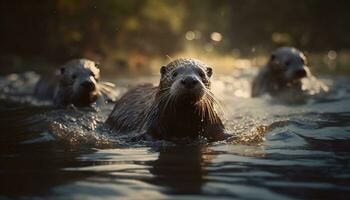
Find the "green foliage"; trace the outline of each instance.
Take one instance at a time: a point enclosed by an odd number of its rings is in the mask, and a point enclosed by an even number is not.
[[[37,57],[51,61],[61,61],[74,57],[86,56],[102,60],[120,55],[142,54],[148,56],[158,56],[163,57],[183,50],[186,46],[191,45],[200,48],[210,47],[220,53],[228,53],[238,49],[242,53],[250,53],[252,48],[271,49],[281,45],[292,45],[306,50],[321,51],[332,49],[336,50],[350,47],[350,26],[347,25],[350,18],[349,1],[341,0],[334,2],[327,0],[268,0],[264,1],[258,0],[133,0],[41,0],[34,1],[16,0],[10,1],[0,0],[0,16],[1,30],[0,35],[2,47],[0,51],[1,56],[12,55],[24,57]],[[211,37],[213,32],[219,33],[223,38],[216,42]],[[194,38],[186,39],[186,33],[194,34]]]

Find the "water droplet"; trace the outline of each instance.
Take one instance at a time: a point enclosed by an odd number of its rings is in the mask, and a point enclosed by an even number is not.
[[[191,40],[190,41],[195,39],[195,33],[192,31],[188,31],[189,32],[186,32],[185,37],[187,40]]]
[[[336,51],[332,50],[328,51],[328,54],[327,55],[330,60],[335,60],[337,56],[337,55]]]
[[[218,42],[222,40],[222,35],[221,34],[217,32],[213,32],[211,35],[211,39],[216,42]]]

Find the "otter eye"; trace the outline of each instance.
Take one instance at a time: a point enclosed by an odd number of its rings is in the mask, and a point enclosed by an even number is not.
[[[61,68],[60,69],[60,73],[63,74],[64,74],[65,70],[65,68],[63,67]]]
[[[74,74],[70,77],[72,77],[72,79],[76,79],[78,77],[76,76],[78,75]]]
[[[178,74],[175,70],[172,74],[172,77],[176,77]]]
[[[201,78],[205,78],[205,73],[201,70],[199,71],[198,72],[198,73]]]
[[[207,76],[210,77],[212,76],[213,72],[212,68],[211,67],[207,67],[207,71],[206,69],[207,73]]]
[[[101,67],[100,63],[96,62],[95,61],[95,66],[96,68],[100,68]]]
[[[160,70],[161,75],[164,75],[165,74],[167,70],[166,71],[166,66],[162,66]]]

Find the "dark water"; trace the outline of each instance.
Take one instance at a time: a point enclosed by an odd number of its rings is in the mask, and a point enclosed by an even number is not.
[[[3,95],[0,104],[0,124],[2,128],[0,138],[0,198],[41,199],[188,199],[350,199],[350,77],[333,77],[321,79],[331,88],[330,94],[316,100],[311,99],[304,105],[284,105],[271,100],[267,97],[252,99],[248,97],[251,74],[239,71],[231,76],[218,76],[214,85],[215,92],[221,97],[226,115],[225,124],[231,132],[243,136],[240,141],[223,142],[208,144],[175,145],[164,141],[145,144],[127,144],[123,139],[107,133],[100,127],[113,105],[106,105],[100,110],[89,109],[77,110],[72,109],[62,110],[55,110],[43,103],[37,103],[29,97],[9,98]],[[120,86],[129,84],[132,80],[117,81]],[[48,130],[47,119],[53,123]]]

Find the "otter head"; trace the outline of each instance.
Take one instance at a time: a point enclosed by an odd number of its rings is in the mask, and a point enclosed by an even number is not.
[[[207,90],[210,90],[210,78],[212,75],[212,68],[195,59],[178,59],[171,62],[165,66],[162,66],[160,71],[161,75],[161,78],[159,86],[159,91],[169,90],[169,93],[177,103],[190,104],[194,104],[202,99]]]
[[[100,72],[98,64],[90,60],[86,59],[74,59],[65,64],[60,70],[61,73],[60,86],[63,90],[67,90],[67,93],[69,93],[70,99],[74,105],[79,106],[86,106],[91,104],[96,101],[99,93],[97,84],[99,80],[100,76]]]
[[[307,61],[305,55],[297,49],[289,47],[282,47],[273,52],[267,66],[273,77],[282,82],[287,83],[292,83],[298,81],[302,78],[307,77],[309,70],[307,66]]]

